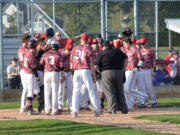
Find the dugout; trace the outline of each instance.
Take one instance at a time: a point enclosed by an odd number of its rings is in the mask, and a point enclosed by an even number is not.
[[[172,46],[172,36],[171,31],[178,32],[176,33],[180,33],[180,18],[167,18],[166,20],[165,18],[166,27],[169,31],[169,48],[173,47]]]

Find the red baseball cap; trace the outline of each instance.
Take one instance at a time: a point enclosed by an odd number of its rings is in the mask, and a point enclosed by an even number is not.
[[[98,42],[99,41],[95,38],[93,38],[92,42],[93,44],[97,44]]]
[[[70,50],[73,48],[73,44],[71,43],[67,43],[65,47],[65,49]]]
[[[41,38],[46,38],[46,36],[47,38],[46,33],[42,33],[41,36]]]
[[[119,48],[123,43],[123,40],[117,40],[115,46],[115,48]]]
[[[132,43],[135,44],[136,42],[136,38],[131,38]]]
[[[86,34],[82,34],[81,37],[81,39],[84,39],[88,40],[88,35]]]
[[[140,40],[138,40],[140,39],[136,40],[136,44],[139,45],[140,44]]]
[[[36,38],[40,38],[41,37],[40,33],[35,33],[34,37]]]
[[[88,42],[89,44],[93,43],[93,38],[89,37],[88,38]]]
[[[74,43],[74,40],[72,38],[68,38],[67,41],[67,43]]]
[[[141,38],[140,40],[140,44],[146,44],[147,43],[147,39],[145,38]]]

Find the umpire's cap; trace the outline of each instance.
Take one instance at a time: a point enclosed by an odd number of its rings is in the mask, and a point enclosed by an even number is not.
[[[52,48],[57,49],[61,46],[60,45],[59,42],[58,42],[54,40],[52,41],[51,42],[51,48],[54,49]]]
[[[54,30],[52,28],[48,28],[46,31],[46,36],[53,37],[54,35]]]
[[[37,41],[35,39],[31,39],[33,40],[30,40],[29,45],[28,43],[27,48],[32,49],[36,48],[37,44]]]

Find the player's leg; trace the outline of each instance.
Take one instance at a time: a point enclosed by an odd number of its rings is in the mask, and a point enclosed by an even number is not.
[[[136,77],[136,72],[132,71],[126,71],[125,73],[126,77],[126,81],[124,85],[124,89],[126,92],[131,94],[138,98],[141,97],[146,99],[147,98],[147,94],[145,93],[143,93],[138,90],[135,89],[137,88],[132,88],[132,84],[136,82],[134,82]]]
[[[146,87],[147,87],[144,75],[143,71],[142,70],[138,72],[137,83],[137,90],[141,90],[140,91],[147,94],[146,91]],[[146,102],[145,104],[145,99],[141,97],[142,98],[138,98],[138,107],[142,108],[147,107]]]
[[[65,85],[65,81],[63,82],[61,82],[61,73],[59,73],[59,79],[60,77],[59,81],[59,85],[58,96],[58,108],[59,112],[61,112],[63,108],[64,104],[64,97]]]
[[[40,89],[40,91],[37,98],[38,98],[38,112],[41,112],[44,108],[44,79],[42,71],[38,71],[38,75],[40,79],[39,83]]]
[[[57,72],[52,72],[52,78],[51,82],[52,92],[52,114],[57,114],[58,110],[58,96],[59,82],[59,73]]]
[[[100,100],[98,100],[98,98],[96,94],[95,87],[94,82],[93,84],[92,76],[90,70],[84,69],[85,70],[81,70],[81,73],[83,81],[88,91],[91,103],[93,105],[95,113],[96,112],[100,112],[101,108],[100,107]]]
[[[145,79],[147,86],[147,88],[149,92],[152,99],[152,104],[158,103],[157,102],[156,95],[153,85],[152,71],[151,69],[147,69],[149,70],[144,70]]]
[[[82,78],[81,77],[81,70],[76,70],[74,71],[73,80],[73,87],[72,102],[72,112],[74,116],[75,112],[77,114],[79,111],[79,98],[80,92],[83,82]]]
[[[66,81],[65,79],[66,87],[66,91],[67,99],[67,103],[68,109],[70,109],[71,111],[72,107],[72,87],[73,89],[72,85],[71,74],[72,73],[68,72],[66,74]]]
[[[21,102],[20,113],[22,113],[26,111],[25,108],[26,108],[27,98],[27,90],[28,92],[27,83],[27,79],[23,76],[26,76],[26,74],[23,69],[22,71],[21,69],[20,74],[20,75],[22,83],[23,89],[21,98]]]
[[[45,72],[44,77],[44,96],[45,106],[45,110],[46,114],[50,114],[51,106],[51,90],[52,92],[51,87],[51,72]]]
[[[79,103],[79,107],[82,109],[88,109],[88,108],[89,94],[86,86],[84,85],[86,84],[83,84],[80,91]]]

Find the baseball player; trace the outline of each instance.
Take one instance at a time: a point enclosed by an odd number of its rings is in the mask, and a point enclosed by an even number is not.
[[[60,76],[60,83],[58,95],[58,111],[61,112],[62,112],[62,111],[64,104],[65,87],[66,87],[67,103],[68,109],[71,110],[72,108],[72,82],[71,78],[70,65],[70,53],[73,47],[73,44],[71,43],[67,43],[63,51],[61,51],[62,58],[64,62],[64,76],[65,76],[64,80],[62,76]]]
[[[37,45],[37,49],[36,47],[37,51],[37,55],[36,58],[38,62],[38,65],[37,69],[38,75],[40,80],[39,81],[40,92],[37,96],[38,100],[38,112],[42,112],[42,111],[44,108],[44,74],[43,76],[44,66],[40,64],[39,65],[40,61],[40,60],[42,56],[45,52],[44,47],[46,44],[45,40],[44,38],[40,38],[39,40],[38,38]]]
[[[145,83],[142,85],[146,85],[146,86],[149,91],[150,95],[152,99],[152,108],[157,108],[157,102],[155,90],[154,91],[153,84],[152,69],[155,65],[155,51],[147,46],[147,39],[145,38],[141,38],[139,42],[140,42],[141,46],[141,50],[140,51],[144,60],[144,62],[141,68],[141,70],[145,79]]]
[[[51,43],[51,50],[47,51],[49,52],[44,53],[40,61],[40,64],[42,64],[45,66],[44,75],[44,92],[45,108],[45,112],[48,116],[50,114],[54,115],[58,114],[58,98],[59,80],[59,72],[63,70],[62,55],[58,52],[59,44],[58,42],[53,40]],[[51,111],[51,106],[52,108],[52,114]],[[52,102],[52,106],[51,105]],[[52,98],[52,101],[51,100]]]
[[[33,109],[32,105],[33,95],[36,94],[36,95],[38,94],[40,90],[39,91],[39,86],[37,80],[39,80],[38,74],[37,71],[37,61],[34,54],[35,52],[36,46],[37,44],[35,40],[31,40],[28,45],[28,47],[27,45],[28,51],[25,52],[23,60],[24,78],[22,79],[25,79],[25,83],[26,93],[25,91],[27,98],[27,110],[29,114],[32,114],[34,112]]]
[[[134,97],[143,97],[145,99],[147,98],[147,94],[145,93],[143,93],[138,90],[136,90],[136,86],[137,74],[138,68],[137,70],[139,58],[137,57],[139,56],[137,50],[134,49],[131,45],[132,43],[130,38],[126,38],[123,42],[124,48],[124,52],[128,57],[128,63],[125,74],[126,78],[126,81],[124,85],[124,90],[125,92],[127,105],[129,110],[133,110],[134,101]]]
[[[100,103],[98,102],[92,77],[93,74],[93,78],[95,79],[95,75],[94,71],[92,53],[88,47],[86,46],[88,37],[86,34],[82,34],[81,39],[81,45],[74,47],[71,53],[70,59],[70,63],[71,69],[75,70],[74,71],[73,80],[73,86],[72,105],[72,111],[73,117],[77,117],[77,113],[79,112],[79,96],[82,85],[85,84],[85,85],[88,90],[88,91],[92,106],[94,107],[94,112],[95,116],[98,116],[102,114],[100,108]],[[90,70],[91,68],[91,72]],[[91,73],[92,70],[92,74]]]
[[[26,104],[26,100],[27,90],[25,86],[26,86],[24,76],[25,78],[24,73],[24,68],[23,70],[24,62],[23,64],[24,60],[24,55],[27,50],[27,46],[29,42],[31,36],[26,34],[25,33],[22,37],[21,42],[22,40],[22,45],[18,50],[18,58],[20,66],[20,75],[23,88],[23,90],[21,98],[21,102],[20,113],[21,113],[25,112]]]

